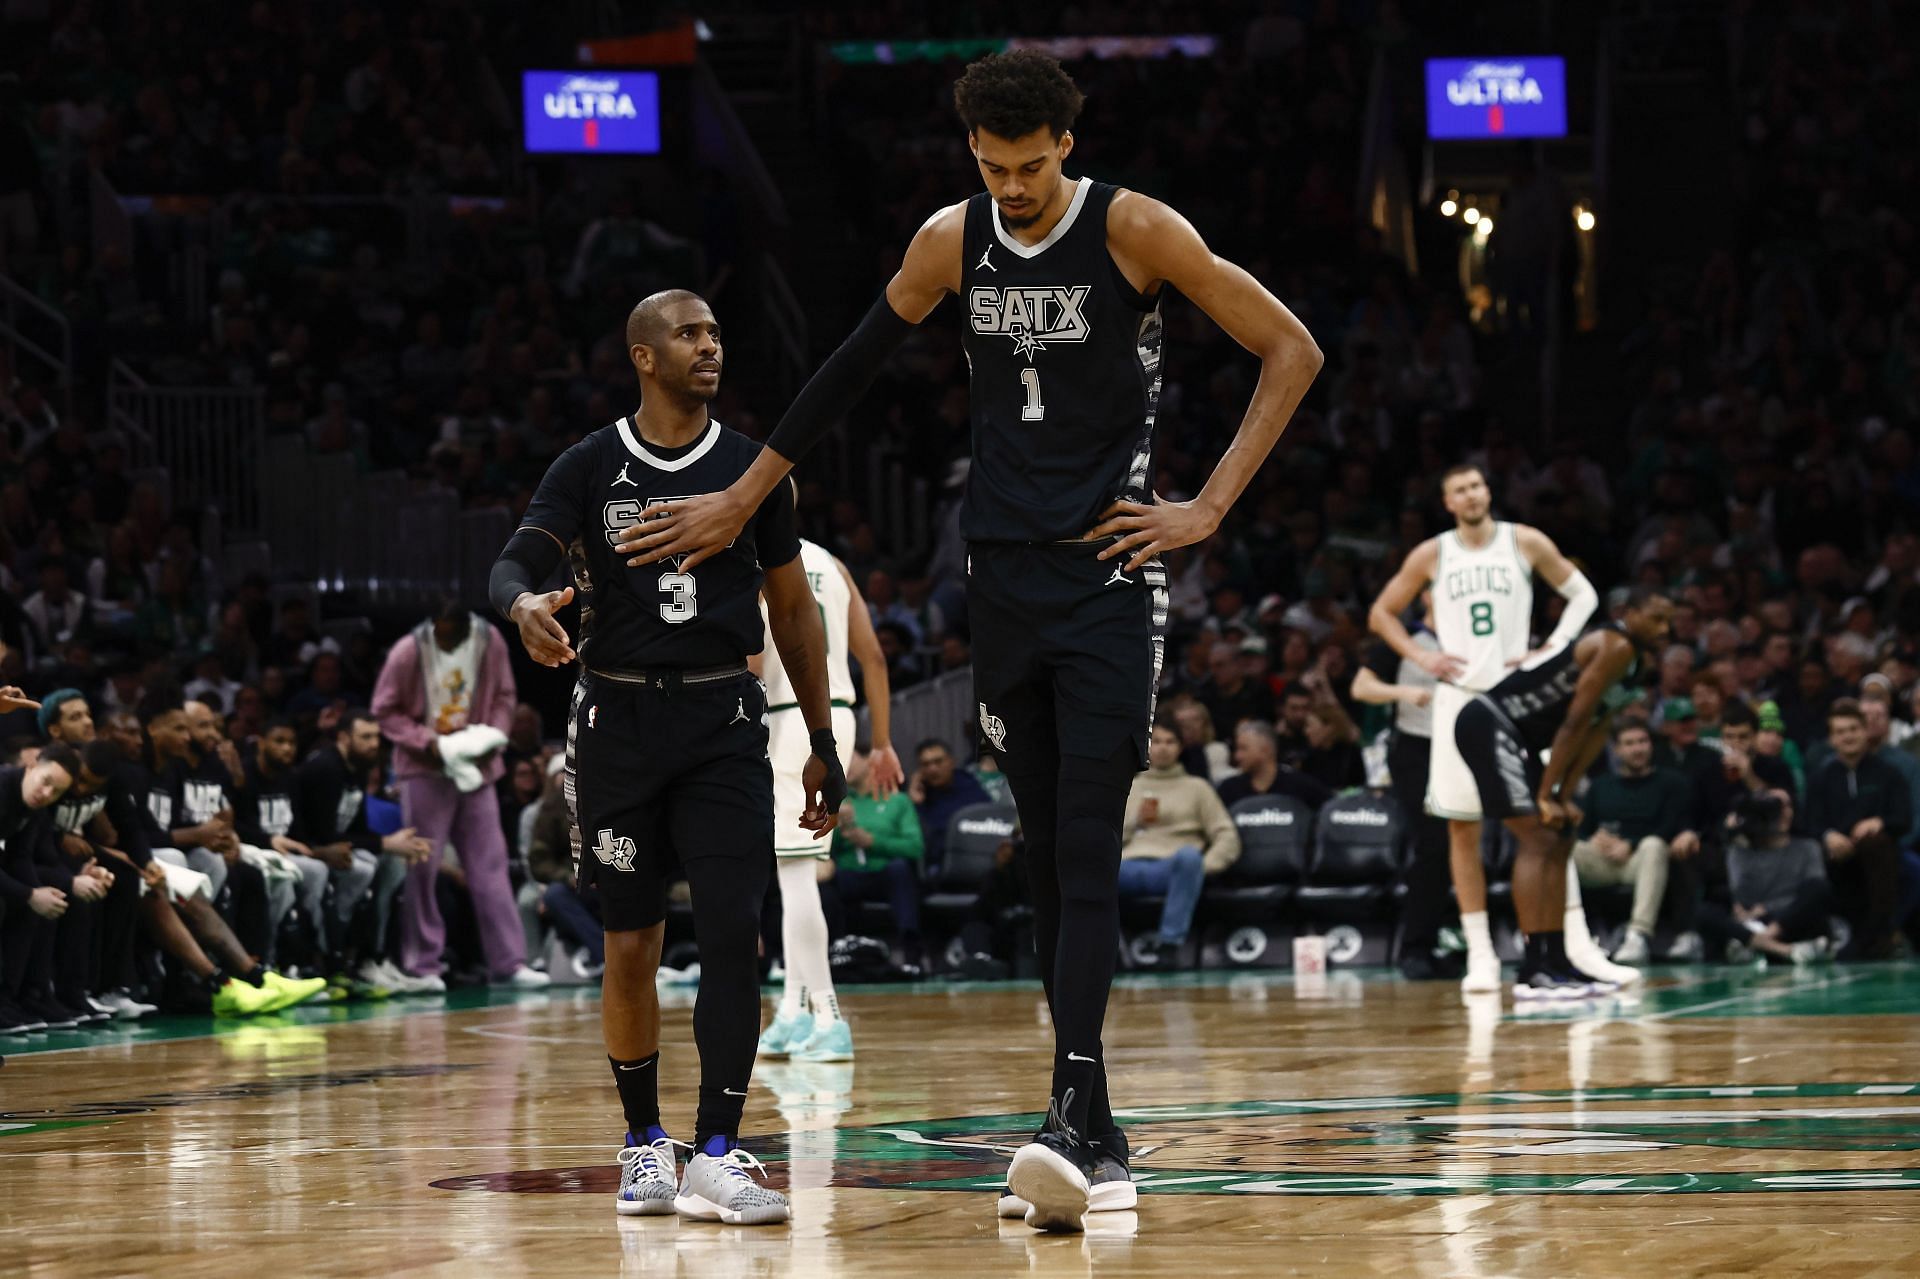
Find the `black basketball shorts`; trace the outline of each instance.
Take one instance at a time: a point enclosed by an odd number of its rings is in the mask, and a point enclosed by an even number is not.
[[[968,609],[973,655],[974,688],[982,738],[1004,757],[1008,771],[1054,762],[1062,754],[1108,760],[1124,740],[1134,742],[1142,769],[1156,703],[1170,603],[1165,567],[1156,560],[1134,572],[1124,571],[1124,556],[1102,561],[1096,555],[1107,543],[974,543],[968,555]]]
[[[1483,694],[1468,702],[1455,719],[1455,739],[1460,753],[1474,779],[1485,819],[1498,820],[1538,815],[1537,796],[1545,765],[1538,752],[1530,747],[1512,720]]]
[[[597,889],[607,932],[649,928],[665,919],[666,889],[680,868],[700,858],[726,858],[752,869],[741,882],[765,884],[773,862],[773,777],[768,755],[767,703],[763,684],[751,675],[708,685],[693,685],[670,691],[588,671],[576,692],[571,736],[576,770],[575,802],[580,843],[579,884]]]

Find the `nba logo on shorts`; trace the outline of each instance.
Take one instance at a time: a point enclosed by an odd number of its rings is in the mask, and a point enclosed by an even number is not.
[[[979,720],[981,729],[996,751],[1005,752],[1005,726],[1003,721],[990,713],[984,703],[979,703]]]

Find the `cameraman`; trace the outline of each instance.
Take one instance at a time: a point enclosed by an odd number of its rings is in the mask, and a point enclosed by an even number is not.
[[[1737,801],[1729,820],[1727,860],[1730,901],[1701,901],[1694,920],[1711,953],[1724,953],[1729,962],[1743,962],[1754,952],[1801,964],[1827,956],[1827,931],[1832,895],[1825,875],[1823,850],[1815,839],[1790,834],[1794,808],[1788,791],[1776,789],[1748,795]]]

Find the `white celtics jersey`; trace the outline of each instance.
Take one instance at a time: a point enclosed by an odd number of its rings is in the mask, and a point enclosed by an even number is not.
[[[855,695],[849,662],[849,611],[854,602],[851,590],[831,553],[813,542],[801,538],[801,564],[821,612],[826,640],[826,652],[830,698],[836,705],[851,706]],[[764,657],[764,668],[770,712],[797,706],[797,699],[769,632]],[[764,620],[765,602],[761,601]]]
[[[1507,664],[1529,652],[1532,606],[1531,567],[1520,552],[1512,523],[1498,522],[1488,543],[1475,550],[1464,545],[1456,529],[1438,537],[1438,559],[1433,580],[1433,610],[1441,651],[1464,659],[1466,670],[1454,683],[1473,692],[1490,689],[1509,673]]]

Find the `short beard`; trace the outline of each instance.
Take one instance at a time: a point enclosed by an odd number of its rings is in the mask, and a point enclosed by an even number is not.
[[[1004,225],[1008,230],[1022,230],[1032,226],[1041,218],[1045,210],[1045,204],[1028,216],[1017,218],[1007,213],[1003,207],[998,211]]]

